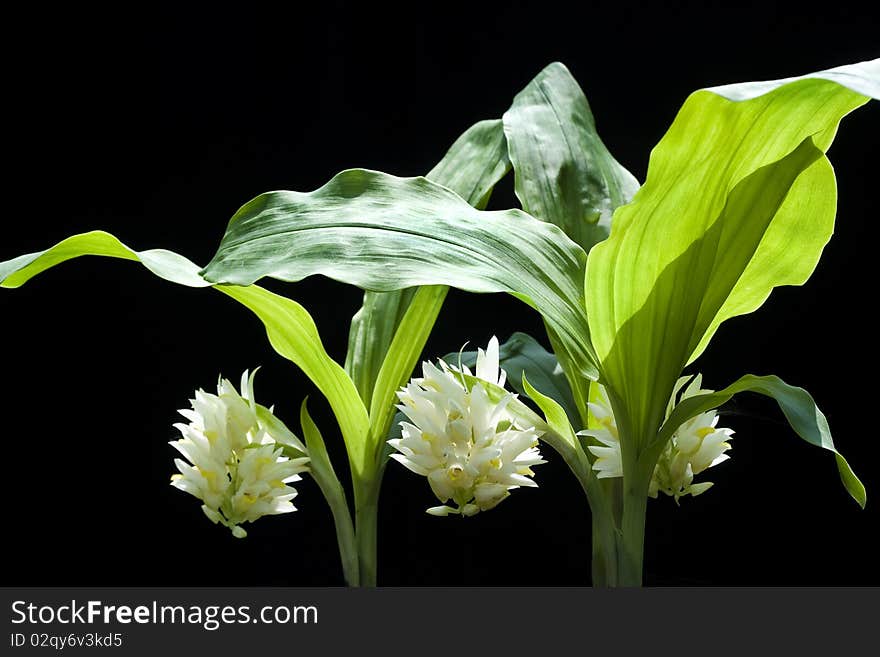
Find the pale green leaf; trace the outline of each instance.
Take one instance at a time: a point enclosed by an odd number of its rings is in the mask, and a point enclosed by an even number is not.
[[[807,79],[820,79],[834,82],[861,95],[875,99],[880,99],[880,58],[876,59],[837,67],[801,76],[768,81],[761,81],[732,84],[708,88],[707,90],[729,99],[738,101],[751,99],[766,94],[781,86],[797,81]]]
[[[790,194],[772,222],[743,275],[693,351],[688,362],[693,362],[704,350],[720,324],[727,319],[753,312],[765,302],[774,287],[785,285],[801,285],[807,281],[817,265],[823,249],[833,234],[836,209],[837,191],[833,168],[827,159],[822,159],[802,174],[796,183],[798,192]],[[772,81],[734,84],[707,90],[731,100],[747,100],[759,96],[791,82],[808,79],[830,80],[867,97],[880,99],[880,59],[839,67],[796,78]],[[813,137],[821,149],[827,150],[836,130],[836,125]],[[794,241],[803,243],[801,250],[788,248]]]
[[[447,286],[423,286],[417,290],[398,327],[383,364],[377,376],[370,409],[371,447],[377,460],[381,455],[382,443],[386,437],[395,411],[396,392],[408,379],[417,363],[431,328],[434,324],[448,291]]]
[[[277,192],[262,195],[245,205],[232,219],[217,254],[203,273],[209,281],[248,284],[266,275],[292,282],[317,273],[371,290],[385,291],[420,285],[447,285],[474,292],[509,292],[540,311],[559,339],[574,355],[584,375],[596,376],[583,303],[584,252],[557,227],[537,220],[518,210],[492,212],[476,210],[455,193],[424,178],[400,178],[367,170],[348,170],[337,175],[323,187],[311,193]]]
[[[803,439],[809,443],[828,450],[834,454],[842,483],[853,498],[864,508],[866,500],[866,494],[864,486],[854,473],[845,459],[835,448],[826,417],[818,407],[810,394],[802,388],[791,386],[775,376],[765,376],[745,375],[721,391],[686,398],[676,405],[657,436],[657,445],[662,446],[685,421],[703,412],[720,407],[736,394],[742,392],[754,392],[773,398],[778,404],[793,430]]]
[[[256,286],[244,287],[223,285],[216,288],[247,306],[265,323],[271,344],[281,355],[298,365],[327,398],[339,422],[354,469],[361,473],[367,464],[367,443],[369,427],[369,417],[354,385],[339,365],[329,357],[324,349],[314,323],[307,311],[297,303]],[[79,256],[100,255],[138,261],[162,278],[185,285],[203,287],[212,285],[198,275],[199,267],[182,256],[163,250],[137,252],[124,245],[107,232],[95,231],[68,238],[46,251],[22,256],[0,264],[0,284],[4,287],[18,287],[34,276],[55,265]]]
[[[522,377],[522,386],[526,393],[538,406],[544,414],[547,424],[552,428],[554,432],[566,442],[571,449],[578,449],[578,442],[565,410],[556,400],[537,391],[529,382],[524,371]]]
[[[212,285],[199,275],[199,267],[184,257],[172,252],[158,249],[139,252],[132,250],[112,235],[102,231],[93,231],[72,236],[44,251],[23,255],[8,261],[0,263],[0,286],[10,288],[19,287],[38,274],[56,265],[80,256],[97,255],[138,261],[158,276],[172,282],[192,287],[206,287]]]
[[[593,340],[614,409],[638,444],[651,440],[660,424],[672,387],[685,364],[703,347],[720,322],[734,314],[757,308],[775,285],[802,282],[812,270],[830,233],[829,222],[833,220],[833,176],[824,154],[842,117],[868,99],[825,79],[804,79],[777,87],[770,93],[737,103],[706,90],[690,95],[667,134],[652,153],[646,182],[631,203],[618,209],[610,238],[590,251],[585,292]]]
[[[346,447],[353,472],[359,474],[370,471],[372,460],[368,445],[369,419],[366,409],[353,383],[341,366],[327,355],[313,320],[305,309],[294,301],[256,286],[215,285],[217,289],[249,308],[265,325],[270,343],[279,354],[295,363],[318,388],[327,399],[339,424]]]
[[[537,218],[557,225],[587,251],[608,236],[613,211],[619,206],[629,202],[639,187],[637,179],[615,160],[599,137],[588,102],[580,87],[563,64],[556,62],[548,66],[516,96],[511,107],[503,116],[504,130],[515,175],[516,192],[524,210]]]

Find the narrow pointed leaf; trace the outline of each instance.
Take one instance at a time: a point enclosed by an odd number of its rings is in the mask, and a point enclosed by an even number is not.
[[[717,392],[690,397],[676,405],[657,437],[658,445],[663,445],[684,422],[700,413],[717,408],[739,392],[754,392],[773,398],[778,404],[793,430],[807,442],[830,451],[835,455],[839,475],[844,486],[853,498],[864,508],[867,494],[863,485],[834,445],[826,417],[818,407],[810,394],[802,388],[789,385],[776,376],[765,376],[745,375],[729,386]]]
[[[523,371],[522,376],[522,386],[526,393],[538,406],[544,414],[547,423],[559,437],[563,439],[571,449],[578,449],[578,442],[565,410],[557,401],[550,397],[541,393],[532,386]]]
[[[217,289],[250,309],[265,325],[270,343],[279,354],[295,363],[326,397],[336,417],[345,442],[353,472],[359,474],[369,470],[372,461],[368,446],[369,417],[353,383],[342,367],[327,355],[313,320],[305,309],[294,301],[256,286],[215,285]]]
[[[593,340],[609,395],[641,444],[652,439],[662,420],[665,405],[675,381],[685,364],[699,353],[722,320],[758,307],[776,285],[803,282],[812,270],[828,237],[834,213],[834,179],[823,151],[828,148],[841,118],[868,99],[826,79],[804,79],[782,85],[750,100],[732,101],[707,90],[690,95],[667,134],[652,153],[646,182],[631,203],[618,209],[610,238],[590,251],[585,292]],[[874,75],[869,67],[861,69],[868,77]]]
[[[138,252],[129,248],[112,235],[102,231],[92,231],[87,233],[72,236],[44,251],[23,255],[8,261],[0,263],[0,286],[10,288],[19,287],[38,274],[56,265],[77,257],[98,255],[136,261],[140,262],[157,276],[176,283],[192,287],[206,287],[212,285],[199,275],[199,267],[184,257],[169,251],[157,249]]]
[[[377,458],[381,455],[382,442],[387,435],[395,410],[396,392],[408,379],[417,363],[431,328],[435,322],[448,291],[447,286],[423,286],[417,290],[396,332],[383,365],[377,376],[370,409],[371,447]]]
[[[343,489],[330,460],[322,435],[307,411],[307,397],[301,404],[300,420],[310,459],[309,472],[318,485],[329,505],[334,519],[337,539],[346,581],[350,586],[359,585],[359,567],[357,555],[357,546],[352,518]]]
[[[260,404],[256,404],[256,413],[258,418],[266,427],[269,433],[275,441],[285,447],[285,454],[292,458],[297,458],[308,456],[308,451],[306,447],[298,437],[274,414],[272,410]]]
[[[583,305],[584,252],[557,228],[516,210],[493,212],[475,210],[455,193],[424,178],[399,178],[373,171],[351,170],[340,173],[323,187],[311,193],[277,192],[261,195],[243,207],[231,221],[217,254],[203,273],[209,281],[248,284],[266,275],[292,282],[317,273],[370,290],[386,291],[419,285],[447,285],[474,292],[509,292],[538,310],[577,360],[585,375],[596,376]]]
[[[359,473],[366,464],[369,418],[353,384],[339,365],[329,357],[323,347],[313,320],[305,309],[295,302],[258,287],[214,286],[247,306],[265,323],[271,344],[281,355],[298,365],[327,398],[337,417],[354,466]],[[0,264],[0,287],[19,287],[31,278],[55,265],[80,256],[99,255],[126,259],[139,262],[159,276],[170,281],[194,287],[207,287],[211,285],[198,274],[199,267],[184,257],[165,250],[133,251],[107,232],[96,231],[69,237],[46,251],[25,255]]]
[[[522,380],[527,376],[530,382],[539,390],[560,405],[571,423],[579,422],[579,413],[566,377],[555,355],[545,349],[532,337],[524,333],[516,332],[499,347],[499,359],[501,368],[507,373],[507,380],[516,391],[531,398],[530,394],[523,386]],[[460,354],[461,363],[473,369],[476,365],[477,351],[465,351]],[[457,366],[459,353],[445,355],[444,361]]]
[[[516,399],[509,402],[506,409],[516,420],[520,427],[533,427],[541,432],[540,440],[549,446],[561,456],[577,479],[588,498],[594,517],[600,517],[606,522],[609,518],[609,509],[600,485],[591,468],[591,464],[584,450],[578,442],[564,411],[558,403],[531,387],[524,376],[522,383],[523,388],[531,394],[547,417],[546,421],[520,400]],[[468,385],[481,385],[487,392],[490,400],[497,402],[508,393],[505,389],[491,383],[479,380],[472,376],[465,378]]]
[[[630,201],[639,186],[635,177],[616,161],[598,136],[594,119],[585,95],[566,67],[557,62],[548,66],[516,96],[511,107],[503,116],[504,130],[515,175],[515,189],[523,208],[537,218],[556,224],[587,251],[608,236],[613,210]]]
[[[389,348],[399,325],[417,288],[409,288],[387,292],[365,291],[361,308],[353,316],[350,327],[348,347],[344,369],[354,383],[365,405],[371,404],[375,383]]]

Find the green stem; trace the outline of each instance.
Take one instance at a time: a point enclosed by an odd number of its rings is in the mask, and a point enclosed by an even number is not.
[[[618,586],[618,560],[619,538],[620,534],[615,519],[619,517],[621,490],[620,481],[615,479],[605,479],[596,483],[595,488],[601,495],[602,504],[591,503],[592,529],[592,586],[604,588]]]
[[[355,489],[355,532],[360,579],[359,586],[366,587],[375,587],[377,579],[377,537],[378,501],[381,479],[381,474],[371,480],[360,482]]]
[[[618,586],[639,587],[642,583],[646,509],[647,503],[647,489],[636,482],[626,484],[624,491],[621,530],[622,534],[618,552]]]
[[[601,482],[596,478],[583,448],[578,445],[573,449],[567,449],[557,443],[556,447],[574,473],[586,495],[591,512],[592,534],[592,582],[594,587],[612,587],[617,585],[618,558],[617,553],[618,534],[614,520],[613,497],[608,494],[610,487]]]

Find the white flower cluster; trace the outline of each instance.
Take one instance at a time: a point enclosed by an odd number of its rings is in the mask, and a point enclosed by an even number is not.
[[[388,441],[399,452],[391,456],[416,474],[426,476],[434,493],[441,502],[453,501],[456,506],[438,506],[427,509],[431,515],[445,516],[451,513],[468,516],[493,508],[510,495],[509,491],[521,486],[536,487],[531,467],[545,462],[537,449],[540,432],[533,427],[521,427],[505,408],[516,396],[509,392],[497,403],[491,401],[485,389],[477,382],[469,387],[465,377],[472,375],[468,368],[450,366],[441,359],[438,367],[429,362],[423,362],[423,377],[413,379],[397,393],[401,403],[398,407],[412,422],[401,422],[402,437]],[[507,375],[499,367],[499,343],[494,336],[485,351],[478,350],[475,378],[503,387]]]
[[[694,476],[715,465],[728,459],[727,451],[731,448],[729,441],[734,432],[730,429],[717,427],[719,417],[716,410],[710,410],[694,417],[682,424],[667,443],[659,458],[650,483],[648,494],[655,499],[660,491],[678,500],[688,494],[695,496],[708,490],[713,484],[709,482],[693,483]],[[596,458],[593,466],[598,478],[623,477],[619,438],[616,423],[605,389],[600,385],[597,400],[588,404],[589,408],[600,427],[583,431],[578,434],[594,437],[600,444],[587,447]],[[681,394],[681,400],[697,395],[712,392],[701,388],[702,376],[698,374]],[[667,418],[675,402],[676,396],[689,377],[682,377],[676,384],[667,413]]]
[[[291,501],[297,494],[297,490],[287,484],[300,480],[298,473],[307,470],[308,457],[290,459],[282,455],[283,447],[269,432],[258,416],[258,408],[253,396],[253,376],[244,371],[241,382],[242,396],[226,378],[219,381],[217,396],[198,389],[191,401],[192,408],[178,411],[190,422],[174,424],[184,437],[171,443],[189,462],[176,458],[175,463],[180,473],[172,476],[171,484],[203,501],[202,509],[208,518],[229,528],[236,537],[243,538],[247,533],[240,525],[266,515],[293,512],[295,508]],[[304,454],[306,448],[298,442],[295,447]]]

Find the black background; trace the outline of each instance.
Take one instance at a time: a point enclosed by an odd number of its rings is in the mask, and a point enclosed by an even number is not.
[[[313,190],[341,169],[362,166],[405,176],[427,173],[457,136],[476,120],[500,117],[516,93],[551,60],[566,63],[589,97],[602,137],[616,157],[643,182],[650,149],[660,138],[688,93],[703,86],[799,74],[879,56],[876,18],[832,3],[819,12],[746,3],[581,4],[576,11],[549,3],[505,3],[501,9],[414,2],[405,10],[326,1],[311,9],[146,8],[118,10],[38,7],[8,12],[3,22],[5,192],[0,260],[45,248],[71,234],[101,227],[136,249],[167,248],[206,264],[236,208],[257,194],[272,189]],[[220,372],[236,381],[243,369],[261,365],[256,394],[294,428],[306,393],[341,473],[345,456],[328,407],[301,373],[272,352],[259,321],[220,293],[174,286],[130,262],[86,257],[48,272],[18,290],[0,293],[2,355],[3,535],[7,548],[3,585],[333,585],[342,583],[330,513],[311,479],[299,483],[298,513],[260,520],[242,541],[204,518],[195,499],[170,487],[176,414],[198,386],[211,391]],[[731,460],[711,473],[714,489],[677,507],[668,497],[649,503],[644,583],[651,585],[879,584],[876,496],[880,490],[874,392],[876,186],[880,109],[875,103],[847,118],[831,151],[840,191],[837,232],[806,287],[778,289],[759,313],[725,323],[698,365],[708,386],[720,387],[743,373],[775,373],[810,390],[829,417],[837,443],[868,487],[868,509],[862,512],[840,486],[832,456],[794,437],[771,402],[743,396],[723,421],[737,431]],[[391,462],[384,482],[380,512],[379,581],[386,585],[580,585],[589,583],[589,514],[584,497],[564,464],[546,449],[551,462],[538,470],[539,490],[518,490],[496,510],[470,519],[428,517],[423,509],[436,503],[425,481]],[[472,296],[452,291],[425,352],[432,357],[520,329],[544,339],[538,316],[509,296]],[[303,303],[312,312],[330,355],[344,359],[349,318],[359,306],[360,291],[320,278],[296,284],[265,283]],[[515,204],[510,177],[496,193],[492,208]]]

